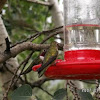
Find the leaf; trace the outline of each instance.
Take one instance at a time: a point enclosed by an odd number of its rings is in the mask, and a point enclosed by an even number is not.
[[[54,94],[54,96],[53,100],[63,100],[67,93],[66,94],[66,89],[61,89],[57,90]]]
[[[31,86],[26,84],[20,87],[15,90],[14,91],[11,96],[11,100],[29,100],[32,95],[32,88],[30,87]]]
[[[100,83],[100,80],[97,81]]]
[[[81,100],[94,100],[92,96],[89,92],[82,92],[82,90],[78,90],[78,93],[81,98]]]

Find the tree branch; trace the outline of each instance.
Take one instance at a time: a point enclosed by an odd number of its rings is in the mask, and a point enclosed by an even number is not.
[[[36,0],[27,0],[28,2],[32,2],[38,4],[46,6],[52,6],[54,4],[49,4],[51,3],[47,2]]]
[[[34,50],[39,51],[45,49],[46,49],[51,45],[47,44],[34,44],[31,42],[24,42],[24,43],[16,45],[15,47],[11,48],[10,52],[11,50],[11,52],[7,54],[8,53],[0,53],[0,63],[2,63],[9,59],[9,58],[14,57],[20,53],[26,50]],[[59,49],[62,49],[63,47],[63,45],[61,44],[59,44]]]
[[[31,86],[32,88],[39,87],[44,83],[47,81],[54,80],[52,79],[47,78],[43,78],[39,80],[34,82],[34,83],[31,84]]]
[[[52,36],[59,34],[59,33],[63,33],[63,26],[59,26],[61,27],[57,27],[53,29],[45,31],[40,32],[36,32],[38,33],[32,35],[26,39],[23,40],[12,45],[11,48],[17,45],[27,41],[29,40],[33,40],[35,37],[35,39],[41,35],[43,34],[46,35],[44,34],[49,34],[53,33],[55,34],[53,35]],[[51,37],[51,36],[47,36],[50,37]],[[57,32],[55,33],[53,32]]]
[[[37,87],[46,93],[50,96],[53,97],[53,95],[51,94],[46,90],[41,87]]]
[[[40,89],[52,97],[54,96],[47,91],[41,87],[41,85],[48,81],[53,80],[55,79],[43,78],[39,80],[34,82],[33,84],[30,84],[32,88],[38,87]]]

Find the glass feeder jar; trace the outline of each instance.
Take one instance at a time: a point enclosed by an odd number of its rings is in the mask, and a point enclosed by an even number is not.
[[[68,52],[69,51],[73,51],[74,53],[71,52],[72,55],[75,54],[77,55],[76,52],[80,55],[81,52],[81,56],[83,52],[83,55],[88,52],[88,56],[90,52],[92,53],[97,52],[94,50],[100,50],[100,45],[99,47],[100,41],[100,0],[64,0],[64,26],[65,24],[64,28],[65,32],[64,30],[64,44],[65,58],[66,60],[66,55],[68,58],[68,54],[70,56]],[[80,56],[82,57],[78,58],[79,59],[84,59],[84,57]],[[92,50],[93,52],[91,52]]]

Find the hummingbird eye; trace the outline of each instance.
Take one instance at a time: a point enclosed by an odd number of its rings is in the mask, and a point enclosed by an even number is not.
[[[41,54],[41,56],[45,56],[46,52],[46,50],[43,50]]]
[[[46,50],[43,50],[43,52],[46,52]]]

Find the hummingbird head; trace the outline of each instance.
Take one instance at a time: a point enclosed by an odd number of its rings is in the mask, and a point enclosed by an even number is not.
[[[46,52],[45,48],[42,53],[41,52],[40,56],[45,56]]]

